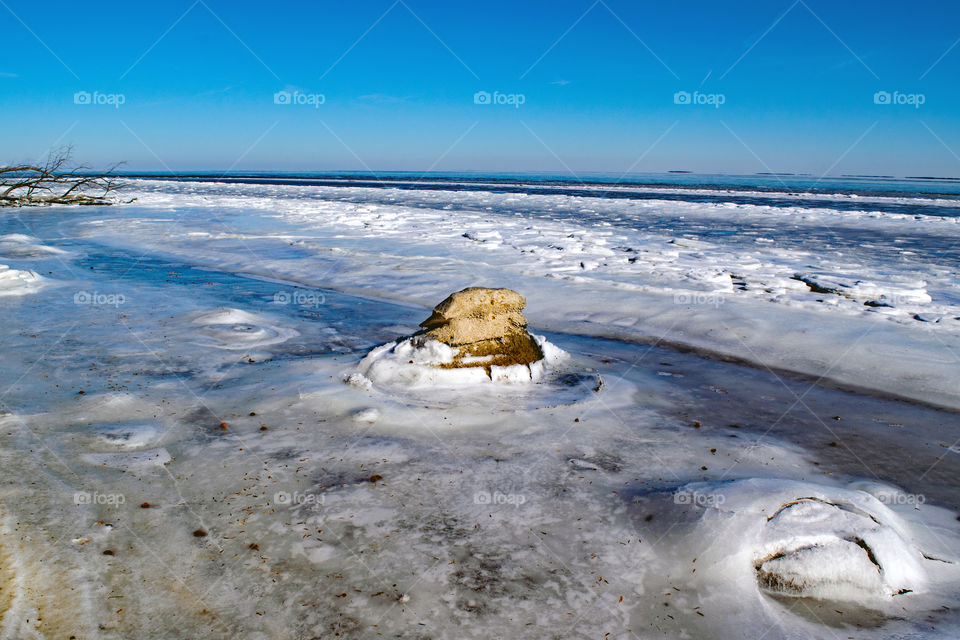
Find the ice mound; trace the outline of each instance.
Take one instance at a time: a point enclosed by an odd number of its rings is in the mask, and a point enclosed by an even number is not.
[[[96,431],[98,441],[113,448],[128,450],[134,450],[149,447],[159,440],[165,431],[159,424],[141,424],[123,424],[104,427]]]
[[[859,600],[876,596],[892,596],[915,591],[924,583],[921,553],[894,528],[880,520],[872,513],[844,500],[829,501],[814,497],[804,497],[784,505],[768,520],[756,563],[757,579],[761,588],[777,594],[835,600]]]
[[[44,285],[44,279],[33,271],[26,271],[13,269],[6,265],[0,264],[0,297],[7,296],[22,295],[35,292]]]
[[[548,369],[565,358],[567,354],[548,342],[545,338],[528,333],[526,320],[522,313],[525,303],[523,296],[512,290],[473,287],[456,292],[435,307],[432,315],[421,324],[422,330],[410,337],[374,349],[359,363],[358,372],[364,379],[381,384],[399,383],[414,386],[536,382],[542,380]],[[364,381],[354,375],[349,381],[356,386],[364,386]]]
[[[756,585],[762,592],[779,597],[802,597],[820,600],[868,603],[923,590],[926,583],[923,554],[912,541],[907,524],[889,508],[872,495],[861,490],[837,488],[809,483],[770,479],[748,479],[723,485],[689,485],[681,491],[698,497],[697,504],[712,505],[701,524],[716,541],[713,552],[723,557],[719,564],[729,564],[732,558],[737,567],[727,566],[728,571],[753,572]]]
[[[245,350],[280,343],[300,334],[296,330],[266,324],[262,318],[242,310],[230,308],[222,308],[213,311],[196,313],[191,316],[190,323],[195,328],[191,333],[191,342],[195,344],[229,350]]]
[[[41,258],[65,254],[68,252],[58,248],[46,246],[42,244],[34,237],[22,234],[7,234],[0,237],[0,256],[10,259],[18,259]]]
[[[816,293],[832,294],[855,300],[868,302],[872,306],[898,307],[904,305],[923,305],[931,303],[932,299],[926,289],[927,281],[900,276],[890,275],[883,279],[865,280],[842,274],[819,273],[811,274],[794,274],[794,279],[808,286],[810,290]]]

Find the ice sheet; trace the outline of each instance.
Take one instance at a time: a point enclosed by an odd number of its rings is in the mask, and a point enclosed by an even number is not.
[[[636,201],[574,196],[251,185],[143,183],[141,215],[124,215],[121,221],[91,220],[80,226],[84,234],[99,241],[138,246],[225,269],[430,307],[450,291],[470,285],[510,286],[528,295],[531,322],[544,329],[690,345],[759,364],[960,408],[960,248],[960,218],[917,216],[870,211],[819,209],[648,200]],[[176,218],[155,216],[176,209]]]
[[[670,341],[709,346],[761,364],[803,365],[842,381],[948,399],[956,398],[953,325],[907,318],[902,305],[952,308],[953,224],[845,212],[708,210],[702,204],[647,206],[558,197],[514,203],[512,196],[163,184],[130,207],[46,208],[25,228],[14,218],[0,220],[0,234],[29,234],[28,244],[60,249],[5,258],[13,269],[42,273],[47,285],[0,303],[0,577],[0,638],[65,637],[433,638],[764,637],[942,638],[960,636],[960,555],[958,420],[954,412],[814,385],[812,381],[636,341],[662,334]],[[453,290],[478,282],[514,287],[526,295],[535,330],[569,357],[541,382],[416,389],[375,383],[357,373],[366,354],[416,330],[426,311]],[[819,293],[784,275],[782,296],[733,284],[722,256],[769,278],[798,269],[836,293]],[[870,235],[879,248],[848,263],[813,248],[829,215],[838,218],[834,254]],[[866,307],[852,299],[894,289],[901,307]],[[622,241],[656,259],[615,262]],[[674,296],[721,292],[724,303],[674,302]],[[801,586],[789,593],[757,573],[761,571]],[[917,258],[891,260],[896,246],[909,246]],[[743,236],[717,234],[726,225],[744,227]],[[771,214],[761,237],[747,233]]]

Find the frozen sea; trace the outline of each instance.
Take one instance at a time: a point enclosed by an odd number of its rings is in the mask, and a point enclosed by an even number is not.
[[[960,627],[960,182],[925,179],[664,175],[629,180],[510,175],[202,174],[132,178],[122,206],[2,210],[0,225],[0,638],[734,638],[956,638]],[[531,329],[568,355],[538,383],[377,384],[357,373],[370,350],[413,332],[437,302],[466,286],[508,287],[525,294]]]

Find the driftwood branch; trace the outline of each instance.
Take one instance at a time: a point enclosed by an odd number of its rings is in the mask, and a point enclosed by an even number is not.
[[[72,165],[72,147],[64,147],[51,152],[44,164],[36,166],[26,164],[15,166],[0,167],[0,206],[23,206],[56,204],[107,205],[114,203],[113,194],[125,186],[115,173],[122,163],[113,164],[104,171],[96,172],[84,165]]]

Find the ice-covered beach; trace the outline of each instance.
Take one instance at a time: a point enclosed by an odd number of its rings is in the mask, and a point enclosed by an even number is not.
[[[0,638],[247,637],[251,638],[954,637],[960,631],[960,195],[917,193],[488,181],[378,181],[134,181],[123,206],[27,209],[0,218],[0,389]],[[523,292],[532,331],[566,355],[536,382],[381,384],[357,373],[366,354],[411,332],[447,294],[476,284]]]

